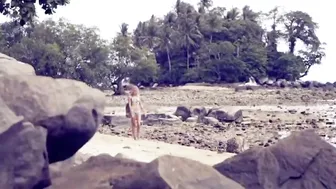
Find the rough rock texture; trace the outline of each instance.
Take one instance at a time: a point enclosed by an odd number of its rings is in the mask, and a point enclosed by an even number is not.
[[[0,134],[1,134],[6,131],[13,125],[23,120],[24,119],[21,115],[20,117],[15,115],[15,113],[10,109],[9,108],[4,101],[0,98]]]
[[[198,122],[198,117],[194,116],[192,117],[186,118],[188,119],[184,122],[194,123]]]
[[[182,121],[186,121],[185,120],[192,115],[191,114],[190,108],[189,108],[185,106],[178,106],[174,114],[175,115],[179,117],[181,117]]]
[[[206,116],[208,112],[206,108],[205,107],[201,107],[195,106],[197,107],[192,107],[190,111],[191,111],[191,115],[194,116],[202,116],[202,117]]]
[[[31,65],[20,62],[15,59],[4,54],[0,53],[0,76],[7,75],[35,75],[35,71],[33,67]]]
[[[226,152],[234,153],[238,153],[236,154],[243,152],[244,150],[245,141],[243,137],[239,137],[238,136],[231,138],[228,140],[227,139],[226,146]]]
[[[45,129],[41,127],[34,127],[31,123],[25,122],[18,122],[7,129],[0,134],[0,188],[21,188],[23,189],[42,188],[49,185],[50,183],[47,154],[45,145],[46,141],[46,135],[47,133]]]
[[[35,71],[30,65],[19,62],[14,59],[0,53],[0,166],[0,188],[35,189],[40,189],[49,186],[51,182],[49,168],[49,163],[65,160],[77,152],[95,133],[100,123],[105,104],[105,95],[98,90],[91,88],[82,82],[65,79],[54,79],[35,75]]]
[[[104,94],[98,90],[92,88],[81,82],[65,79],[54,79],[40,76],[20,75],[12,75],[8,76],[0,77],[0,97],[15,114],[23,116],[25,121],[31,122],[34,125],[42,126],[48,130],[47,145],[49,161],[51,163],[64,160],[72,155],[81,147],[94,135],[102,117],[102,113],[104,108],[105,98]]]
[[[219,120],[213,117],[205,117],[201,119],[200,122],[205,124],[208,125],[215,125],[219,123]]]
[[[177,124],[181,122],[181,119],[178,117],[174,115],[166,114],[160,113],[162,114],[147,114],[145,118],[144,116],[143,123],[145,125],[146,125],[150,126],[155,124],[166,125],[172,125]]]
[[[74,167],[79,165],[88,160],[91,156],[92,155],[84,154],[78,152],[70,158],[66,159],[66,160],[50,164],[49,167],[50,177],[53,178],[60,176],[62,173]]]
[[[53,177],[52,184],[48,189],[69,189],[73,188],[84,189],[112,189],[109,179],[116,179],[125,176],[134,172],[140,167],[145,165],[145,163],[137,162],[133,160],[112,157],[112,156],[106,154],[102,154],[94,157],[90,157],[87,161],[82,164],[72,168],[64,171],[60,174],[56,175],[56,177]]]
[[[243,115],[242,110],[233,108],[229,108],[223,109],[224,108],[216,109],[218,108],[214,108],[210,110],[209,111],[208,116],[211,117],[213,117],[217,119],[222,122],[233,122],[233,121],[237,122],[241,122],[243,119]]]
[[[241,184],[248,189],[261,189],[268,188],[291,189],[295,188],[314,189],[336,188],[336,164],[334,163],[336,158],[336,149],[331,145],[323,140],[311,130],[304,130],[306,131],[296,132],[272,146],[265,148],[254,148],[243,152],[214,166],[219,172]]]
[[[208,165],[205,165],[196,161],[183,158],[166,155],[158,158],[154,160],[150,163],[139,169],[133,174],[126,176],[121,179],[114,180],[112,183],[114,189],[146,189],[169,188],[174,189],[176,188],[193,189],[244,189],[239,184],[227,178]]]
[[[119,153],[114,156],[116,158],[131,159],[133,159],[128,156],[122,153]]]

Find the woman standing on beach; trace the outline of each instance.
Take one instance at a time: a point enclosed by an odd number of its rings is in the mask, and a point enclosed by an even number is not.
[[[129,83],[126,87],[126,90],[129,91],[128,96],[128,103],[126,106],[126,116],[131,118],[131,125],[132,125],[131,129],[132,133],[132,138],[133,136],[134,140],[139,139],[140,133],[141,117],[142,113],[144,113],[145,112],[141,101],[140,98],[140,91],[138,87],[134,85],[130,84]]]

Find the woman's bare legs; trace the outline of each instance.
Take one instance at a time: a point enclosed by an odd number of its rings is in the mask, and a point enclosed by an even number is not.
[[[136,131],[136,136],[138,140],[140,137],[140,132],[141,118],[141,114],[136,114],[135,117]]]
[[[136,117],[132,117],[131,119],[131,123],[132,127],[131,128],[132,132],[132,136],[135,141],[136,139],[136,126],[137,122],[136,121]]]

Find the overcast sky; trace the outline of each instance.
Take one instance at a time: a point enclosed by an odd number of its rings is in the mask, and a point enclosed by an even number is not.
[[[162,16],[172,9],[176,1],[177,0],[125,0],[121,1],[103,0],[71,0],[71,3],[67,6],[58,8],[57,12],[51,17],[57,19],[63,17],[76,24],[83,24],[89,26],[95,26],[99,28],[103,38],[110,39],[119,31],[119,28],[122,22],[126,22],[130,25],[130,29],[133,30],[139,21],[148,20],[152,14],[158,16]],[[336,39],[333,34],[332,26],[328,25],[334,23],[332,19],[334,5],[333,7],[331,1],[310,1],[288,0],[233,0],[231,1],[213,0],[215,6],[223,6],[227,8],[236,7],[241,8],[246,5],[249,5],[253,10],[266,12],[278,5],[287,11],[292,10],[298,10],[306,12],[312,16],[314,21],[318,23],[320,28],[318,29],[317,34],[319,36],[320,40],[327,43],[326,50],[327,57],[323,61],[322,65],[313,67],[305,79],[314,80],[325,82],[329,81],[333,82],[336,81],[336,74],[332,73],[336,70],[336,59],[333,53],[336,53]],[[196,6],[199,0],[183,0]],[[44,19],[49,17],[42,14],[39,14],[40,19]],[[284,44],[281,48],[287,48]]]

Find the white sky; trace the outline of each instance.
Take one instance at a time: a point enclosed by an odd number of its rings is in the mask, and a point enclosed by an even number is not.
[[[63,17],[73,23],[82,24],[89,26],[95,26],[99,28],[101,32],[101,36],[106,39],[111,39],[119,30],[121,23],[125,22],[129,24],[131,31],[135,28],[138,22],[148,20],[153,13],[156,16],[162,16],[172,9],[176,1],[177,0],[125,0],[121,1],[103,0],[71,0],[70,4],[64,7],[59,7],[55,14],[51,16],[51,18],[57,19]],[[311,1],[288,0],[237,0],[231,1],[213,0],[215,6],[223,6],[227,8],[236,7],[241,8],[246,5],[249,5],[253,10],[266,12],[277,6],[281,6],[285,11],[294,10],[298,10],[306,12],[312,16],[314,21],[318,23],[320,28],[318,29],[317,34],[322,42],[327,42],[326,51],[327,57],[323,60],[322,65],[313,66],[309,74],[305,79],[310,80],[314,80],[324,82],[328,81],[332,82],[336,81],[336,74],[333,74],[336,67],[336,59],[331,52],[336,52],[336,39],[333,35],[332,26],[329,26],[329,23],[333,23],[332,18],[334,7],[331,1],[321,1],[321,2],[310,0]],[[196,6],[199,0],[183,0]],[[40,19],[44,19],[50,17],[45,15],[39,14]],[[287,46],[282,46],[280,50],[287,49]]]

